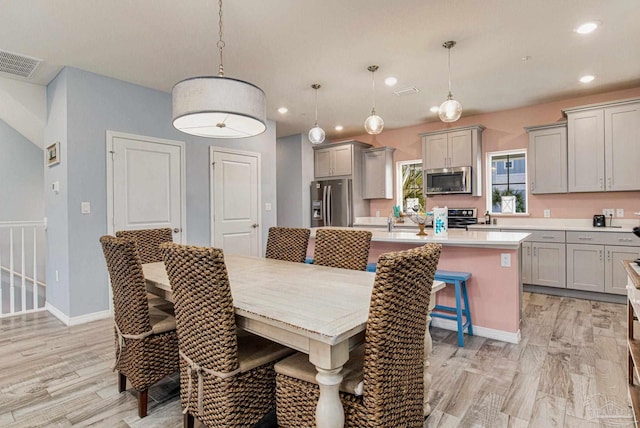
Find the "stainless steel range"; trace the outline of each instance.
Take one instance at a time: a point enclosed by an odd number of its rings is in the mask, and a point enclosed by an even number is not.
[[[448,229],[466,229],[468,225],[477,224],[477,208],[448,208]]]

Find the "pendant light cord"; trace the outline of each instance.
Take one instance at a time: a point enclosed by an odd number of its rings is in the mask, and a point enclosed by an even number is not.
[[[372,96],[373,100],[373,104],[372,111],[375,112],[375,71],[373,71],[372,74],[372,86],[373,92]]]
[[[318,91],[319,85],[314,85],[315,93],[315,125],[317,128],[318,124],[318,101],[317,103],[318,97]]]
[[[219,0],[219,39],[217,43],[217,46],[219,50],[220,61],[219,70],[219,76],[224,76],[223,55],[223,50],[225,46],[225,43],[223,39],[223,23],[222,19],[223,15],[222,6],[222,0]]]

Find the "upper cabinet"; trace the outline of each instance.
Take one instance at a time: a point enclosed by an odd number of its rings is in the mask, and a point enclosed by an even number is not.
[[[528,153],[529,169],[529,180],[530,194],[566,193],[568,188],[567,183],[567,125],[565,121],[551,124],[528,127],[524,128],[529,133],[529,149]]]
[[[567,117],[568,135],[568,188],[570,192],[614,191],[640,190],[640,118],[640,99],[631,99],[617,102],[579,107],[563,110]]]
[[[394,148],[386,147],[368,149],[363,151],[363,179],[362,186],[364,199],[393,199],[393,156]]]
[[[481,150],[482,132],[485,128],[480,125],[471,126],[430,132],[420,134],[423,146],[423,162],[424,170],[471,166],[473,196],[482,196],[482,167]]]
[[[319,145],[314,147],[314,173],[316,179],[322,179],[335,177],[339,176],[343,177],[347,176],[360,177],[362,149],[363,150],[372,146],[353,140],[343,142],[337,143]]]

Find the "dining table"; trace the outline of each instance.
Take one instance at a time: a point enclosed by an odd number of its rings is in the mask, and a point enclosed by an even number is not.
[[[343,379],[342,368],[349,358],[349,351],[363,342],[375,273],[231,254],[225,254],[224,258],[228,273],[237,324],[239,328],[274,341],[307,354],[318,372],[316,376],[320,391],[316,412],[316,426],[322,428],[344,427],[344,411],[339,395],[339,386]],[[172,302],[171,288],[163,262],[142,264],[147,290]],[[427,328],[425,340],[425,368],[428,367],[428,354],[431,350],[431,338]],[[430,309],[434,303],[433,293],[445,284],[434,280]],[[425,397],[428,396],[429,376],[425,374]],[[425,412],[429,410],[426,403]]]

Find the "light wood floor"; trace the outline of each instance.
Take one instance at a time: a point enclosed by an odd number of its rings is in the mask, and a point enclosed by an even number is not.
[[[455,333],[433,328],[434,347],[431,362],[433,382],[430,396],[433,410],[424,427],[567,427],[632,426],[626,391],[626,307],[622,305],[525,293],[524,315],[521,344],[515,345],[477,337],[466,337],[464,348],[457,348]],[[28,315],[0,320],[0,427],[58,427],[81,426],[122,427],[180,427],[182,422],[178,394],[177,374],[167,378],[150,390],[149,415],[143,419],[137,418],[136,399],[133,392],[118,394],[115,374],[110,370],[115,358],[111,319],[68,328],[47,312]]]

